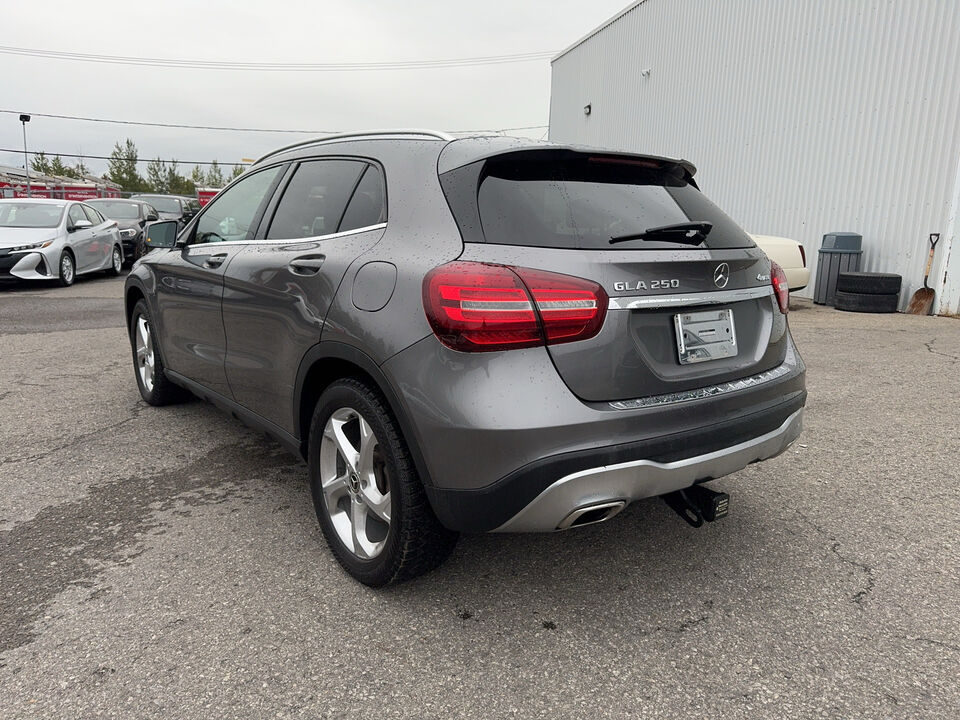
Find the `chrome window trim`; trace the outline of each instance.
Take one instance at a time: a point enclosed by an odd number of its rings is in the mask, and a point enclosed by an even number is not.
[[[197,243],[185,246],[186,248],[242,246],[255,244],[262,245],[288,245],[320,241],[339,238],[370,231],[387,228],[387,222],[372,225],[341,232],[322,235],[290,239],[256,239],[201,243]]]
[[[761,287],[698,293],[659,295],[609,297],[608,310],[624,310],[716,304],[722,304],[770,296],[775,294],[771,285]]]

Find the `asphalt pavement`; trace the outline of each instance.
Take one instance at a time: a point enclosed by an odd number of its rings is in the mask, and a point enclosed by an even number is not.
[[[345,576],[326,548],[309,500],[305,465],[272,442],[199,400],[166,409],[146,407],[137,393],[122,312],[122,279],[96,278],[68,288],[0,287],[0,718],[200,718],[507,717],[943,718],[960,716],[960,321],[946,318],[849,314],[798,302],[789,318],[808,370],[807,428],[788,453],[713,484],[732,494],[730,517],[695,531],[656,499],[638,502],[607,524],[552,535],[463,537],[446,565],[419,580],[377,592]]]

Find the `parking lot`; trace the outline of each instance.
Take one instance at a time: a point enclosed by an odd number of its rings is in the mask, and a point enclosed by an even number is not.
[[[305,465],[205,402],[156,409],[143,404],[137,391],[122,318],[122,279],[82,280],[69,289],[13,287],[0,294],[0,717],[70,717],[420,717],[950,717],[960,708],[960,499],[960,411],[960,322],[946,318],[842,313],[798,301],[789,319],[808,368],[809,399],[804,434],[786,454],[714,484],[732,494],[730,517],[694,531],[658,500],[640,501],[609,523],[551,536],[464,536],[446,566],[416,581],[379,592],[362,587],[341,571],[326,548],[309,501]]]

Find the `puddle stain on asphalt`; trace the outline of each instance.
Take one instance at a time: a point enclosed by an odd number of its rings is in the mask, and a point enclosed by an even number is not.
[[[0,654],[27,644],[40,634],[33,625],[45,616],[46,611],[58,594],[73,586],[95,588],[97,577],[110,567],[128,562],[144,551],[141,543],[148,537],[165,533],[170,524],[172,511],[224,502],[231,499],[250,500],[254,487],[243,483],[251,478],[278,471],[290,475],[302,468],[295,459],[278,446],[270,444],[241,442],[217,448],[199,459],[173,470],[146,477],[132,477],[91,487],[87,495],[79,500],[46,508],[30,520],[0,534]],[[231,468],[243,467],[242,475],[234,475]],[[230,462],[233,457],[243,461],[240,465]],[[87,600],[102,592],[98,589]]]

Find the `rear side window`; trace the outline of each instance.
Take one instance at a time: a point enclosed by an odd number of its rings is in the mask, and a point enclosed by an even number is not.
[[[342,232],[370,226],[385,222],[386,218],[385,196],[381,174],[379,169],[372,165],[368,165],[350,200],[346,210],[338,228],[338,232]]]
[[[466,241],[570,249],[611,250],[640,249],[688,249],[692,247],[659,240],[630,240],[613,244],[610,239],[642,233],[652,228],[690,222],[709,222],[714,226],[703,244],[693,247],[710,249],[753,247],[751,238],[686,179],[685,171],[678,165],[658,161],[612,156],[595,156],[577,153],[539,152],[517,153],[486,161],[481,169],[460,168],[445,175],[461,174],[460,179],[443,177],[443,184]],[[470,189],[456,188],[457,182],[475,186],[476,209],[469,207]]]
[[[349,200],[366,165],[361,161],[341,160],[318,160],[301,163],[288,184],[278,205],[267,234],[267,239],[294,239],[332,234],[337,231]]]

